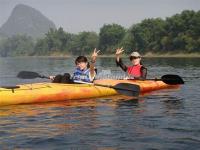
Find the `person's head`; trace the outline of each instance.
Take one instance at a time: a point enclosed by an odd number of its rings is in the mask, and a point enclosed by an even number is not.
[[[84,56],[78,56],[75,61],[76,66],[81,70],[83,70],[87,68],[88,68],[88,61],[86,57]]]
[[[141,55],[137,52],[132,52],[129,58],[130,58],[130,60],[134,66],[135,65],[141,64]]]

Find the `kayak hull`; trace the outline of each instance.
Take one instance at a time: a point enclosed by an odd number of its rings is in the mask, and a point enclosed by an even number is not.
[[[58,101],[69,100],[80,99],[93,98],[107,96],[116,95],[118,94],[114,89],[105,87],[90,85],[92,84],[69,84],[49,83],[32,83],[34,84],[29,84],[17,85],[20,87],[15,89],[10,89],[0,88],[0,106],[7,105],[16,104],[37,103],[45,102]],[[135,84],[140,86],[141,94],[147,92],[149,92],[162,89],[171,88],[177,88],[180,86],[178,85],[168,85],[164,83],[161,81],[146,81],[124,80],[116,80],[107,79],[103,80],[96,80],[95,83],[106,85],[111,85],[113,86],[119,83],[126,83]]]

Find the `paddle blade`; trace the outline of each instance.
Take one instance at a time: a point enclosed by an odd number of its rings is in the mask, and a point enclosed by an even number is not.
[[[17,77],[23,79],[32,79],[37,78],[42,76],[38,74],[39,73],[28,71],[22,71],[18,73]]]
[[[176,75],[172,75],[168,74],[169,75],[165,75],[161,77],[161,78],[164,83],[173,85],[184,84],[184,82],[182,78],[180,76]]]
[[[13,85],[15,86],[1,86],[0,88],[11,89],[16,89],[21,87],[19,86]]]
[[[126,83],[120,83],[116,85],[113,87],[119,94],[120,94],[128,96],[138,97],[140,93],[140,87],[138,85]]]

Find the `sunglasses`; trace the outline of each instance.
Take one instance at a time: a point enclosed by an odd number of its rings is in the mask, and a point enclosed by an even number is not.
[[[141,57],[130,56],[130,60],[141,58]]]

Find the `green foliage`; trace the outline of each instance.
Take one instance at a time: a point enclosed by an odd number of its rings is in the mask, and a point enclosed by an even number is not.
[[[166,30],[165,38],[166,36],[168,40],[167,45],[163,43],[162,44],[162,49],[170,51],[177,51],[194,52],[200,50],[200,47],[198,46],[198,42],[197,42],[200,35],[200,27],[199,29],[200,23],[200,11],[197,12],[193,11],[186,10],[181,13],[182,14],[177,14],[171,17],[166,19],[165,24],[165,32]]]
[[[111,50],[119,46],[120,42],[121,42],[125,35],[125,28],[117,24],[107,24],[109,25],[105,25],[100,29],[99,40],[99,48],[106,52],[113,51]]]
[[[15,56],[28,55],[32,55],[33,53],[33,49],[34,45],[33,40],[32,38],[25,35],[16,35],[12,37],[7,39],[8,40],[2,40],[0,44],[0,56],[6,57],[9,56]]]
[[[145,53],[150,51],[162,53],[169,52],[196,52],[200,50],[199,44],[198,40],[200,35],[200,11],[197,12],[193,11],[186,10],[181,13],[182,14],[177,14],[164,20],[158,18],[154,19],[146,19],[141,22],[141,23],[134,25],[130,28],[129,41],[131,41],[126,43],[130,43],[132,42],[132,45],[130,44],[131,49],[135,49]]]
[[[94,32],[82,32],[76,35],[74,34],[67,33],[61,28],[60,28],[57,30],[50,29],[50,30],[46,35],[44,39],[41,39],[36,42],[35,49],[35,54],[38,55],[47,55],[51,54],[55,52],[68,54],[79,55],[84,55],[90,53],[94,48],[98,46],[98,35]]]
[[[78,34],[73,34],[65,32],[61,27],[57,29],[50,29],[46,34],[44,38],[35,40],[30,37],[25,35],[16,35],[12,37],[7,39],[3,38],[0,39],[0,56],[7,57],[7,56],[46,55],[50,55],[56,53],[64,54],[83,55],[90,54],[95,47],[101,49],[103,54],[113,54],[116,47],[125,47],[127,54],[134,50],[138,50],[142,53],[151,52],[165,53],[166,52],[200,52],[200,11],[194,11],[184,10],[181,14],[177,14],[164,20],[159,18],[153,19],[146,19],[139,23],[134,25],[128,29],[116,24],[108,24],[103,26],[100,30],[99,36],[96,32],[81,32]]]
[[[64,28],[60,28],[58,29],[50,29],[49,31],[43,39],[40,39],[37,41],[34,50],[35,48],[35,54],[38,55],[48,55],[52,53],[57,52],[63,53],[66,52],[67,54],[67,49],[71,43],[74,36],[73,34],[67,33],[62,29]]]
[[[133,40],[134,38],[135,43],[134,47],[131,48],[133,49],[140,50],[144,52],[148,51],[146,50],[151,50],[156,51],[154,50],[159,50],[161,47],[160,43],[161,39],[165,33],[164,27],[165,23],[162,19],[156,18],[158,19],[146,19],[139,24],[134,25],[130,30]]]
[[[34,48],[34,55],[48,55],[49,53],[48,47],[48,43],[47,43],[46,39],[41,39],[37,40],[37,41]]]
[[[120,44],[119,43],[119,47],[123,47],[126,51],[127,53],[131,53],[133,50],[133,48],[135,48],[137,43],[136,42],[130,31],[131,30],[127,30],[127,33],[126,31],[125,35],[122,40]]]
[[[98,35],[94,32],[82,32],[77,35],[75,36],[74,37],[70,45],[70,52],[75,55],[85,55],[91,53],[92,50],[98,46]]]

